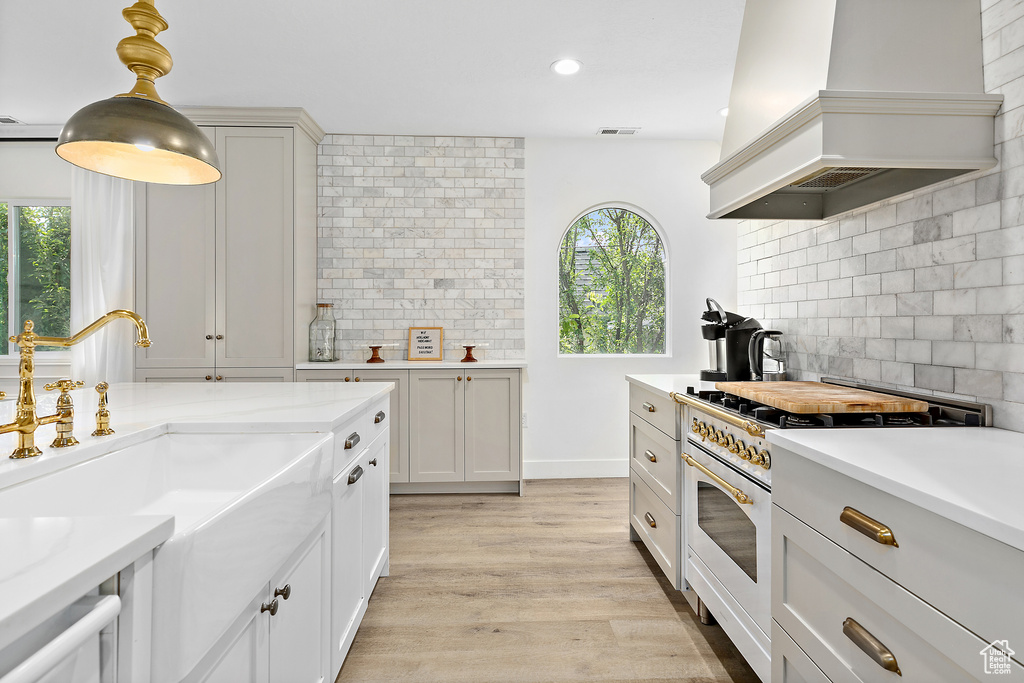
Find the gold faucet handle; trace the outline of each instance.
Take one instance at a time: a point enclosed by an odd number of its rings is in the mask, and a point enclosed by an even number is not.
[[[62,379],[58,381],[44,385],[44,389],[47,391],[60,390],[64,394],[72,390],[85,386],[83,381],[76,381],[68,379]]]
[[[110,428],[110,414],[107,408],[107,402],[106,393],[109,387],[108,383],[104,382],[100,382],[95,386],[95,390],[100,394],[99,398],[98,409],[96,413],[96,430],[92,432],[92,436],[106,436],[114,433],[114,430]]]

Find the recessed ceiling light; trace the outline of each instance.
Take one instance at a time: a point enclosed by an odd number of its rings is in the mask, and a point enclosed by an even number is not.
[[[573,59],[560,59],[551,64],[551,69],[556,73],[562,75],[571,75],[577,73],[582,68],[582,63]]]
[[[717,111],[722,117],[727,117],[729,113],[729,107],[725,107]]]

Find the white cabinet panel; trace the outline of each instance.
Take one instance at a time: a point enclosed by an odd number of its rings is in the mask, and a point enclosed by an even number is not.
[[[396,385],[390,395],[388,420],[391,426],[391,432],[389,437],[390,451],[390,481],[399,482],[409,482],[409,431],[408,408],[409,370],[366,369],[354,368],[351,374],[354,381],[391,382]]]
[[[269,620],[269,679],[271,683],[319,683],[327,679],[329,664],[327,606],[328,557],[325,534],[321,534],[304,555],[272,582],[270,599],[278,599],[278,613]]]
[[[519,480],[520,476],[520,389],[518,373],[513,376],[507,372],[498,370],[467,371],[465,386],[465,480],[473,481]]]
[[[418,371],[410,371],[410,482],[444,482],[465,480],[465,392],[463,388],[464,373],[460,370],[440,370]]]
[[[388,442],[386,438],[379,438],[371,444],[366,453],[361,459],[364,468],[363,485],[363,550],[364,596],[370,595],[388,560],[388,519],[389,505],[388,454]]]
[[[237,683],[242,680],[251,683],[262,683],[267,681],[266,641],[267,637],[265,619],[257,610],[250,610],[248,618],[241,631],[212,670],[200,679],[203,683]]]
[[[332,522],[331,650],[331,673],[338,673],[353,639],[365,606],[362,553],[363,549],[363,481],[364,469],[358,459],[333,481]]]

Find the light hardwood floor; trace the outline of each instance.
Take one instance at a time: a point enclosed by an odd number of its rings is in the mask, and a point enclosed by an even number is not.
[[[719,627],[702,627],[680,594],[672,589],[643,545],[628,540],[628,479],[527,481],[525,498],[511,495],[426,495],[391,496],[391,575],[380,580],[337,682],[453,682],[476,683],[591,681],[667,681],[756,683],[757,679]]]

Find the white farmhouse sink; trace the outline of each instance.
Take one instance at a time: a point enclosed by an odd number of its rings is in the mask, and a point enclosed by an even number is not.
[[[167,434],[0,491],[0,516],[175,515],[175,534],[156,550],[154,564],[152,653],[154,681],[177,681],[188,673],[311,531],[330,511],[332,437],[328,434]]]

